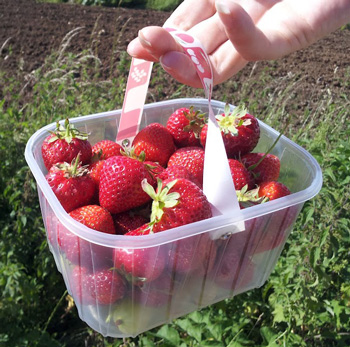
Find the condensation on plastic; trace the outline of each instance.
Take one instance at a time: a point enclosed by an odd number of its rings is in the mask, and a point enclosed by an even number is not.
[[[90,327],[105,336],[118,337],[134,336],[186,314],[238,294],[263,285],[273,269],[304,202],[315,196],[322,187],[322,175],[318,162],[306,151],[282,135],[272,153],[281,159],[281,181],[291,189],[292,194],[281,199],[245,209],[238,214],[223,215],[151,235],[140,237],[104,234],[90,229],[71,218],[63,209],[45,179],[46,171],[41,154],[41,145],[48,132],[56,127],[54,122],[36,132],[27,143],[25,157],[37,183],[41,209],[49,246],[69,292],[75,300],[79,315]],[[102,269],[113,268],[113,252],[137,252],[137,249],[153,255],[147,264],[151,277],[159,270],[158,265],[163,261],[164,269],[158,279],[135,286],[129,284],[124,298],[106,304],[91,298],[81,287],[80,276],[81,268],[95,275]],[[89,139],[93,144],[103,139],[116,139],[121,110],[116,110],[70,119],[78,128],[92,134]],[[140,129],[153,122],[165,124],[168,118],[177,108],[193,106],[207,113],[208,104],[206,99],[178,99],[145,105]],[[255,151],[264,152],[269,148],[279,134],[269,126],[260,121],[261,137]],[[214,100],[212,104],[215,114],[222,113],[225,104]],[[246,229],[241,232],[239,227],[243,221]],[[76,248],[66,248],[67,242]],[[114,282],[111,290],[117,289]]]

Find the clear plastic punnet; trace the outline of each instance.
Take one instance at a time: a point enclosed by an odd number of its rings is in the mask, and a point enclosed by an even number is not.
[[[49,246],[69,292],[75,302],[80,318],[92,328],[105,336],[118,337],[130,337],[212,304],[263,285],[270,275],[274,267],[304,203],[318,193],[322,185],[321,169],[315,159],[305,150],[284,136],[280,138],[271,153],[277,155],[281,162],[280,182],[286,184],[292,193],[282,198],[240,210],[234,209],[230,212],[216,213],[212,218],[153,234],[141,236],[112,235],[92,230],[72,218],[64,210],[45,179],[46,172],[41,153],[41,146],[49,131],[55,129],[55,122],[37,131],[29,140],[25,152],[25,157],[37,183],[41,209]],[[92,145],[103,139],[116,140],[122,111],[117,110],[69,119],[79,129],[90,134],[89,140]],[[169,116],[179,107],[192,107],[209,113],[208,99],[187,98],[159,102],[145,105],[141,114],[140,130],[150,123],[158,122],[165,125]],[[131,259],[128,266],[132,267],[142,259],[142,264],[147,271],[147,280],[138,277],[124,278],[117,261],[126,254]],[[266,152],[280,134],[259,120],[261,134],[259,142],[254,152]],[[100,290],[97,279],[104,274],[105,269],[110,269],[109,290],[108,295],[97,295]],[[213,100],[211,104],[214,114],[222,113],[226,103]],[[225,199],[229,199],[228,190],[216,192]],[[89,277],[89,289],[81,280],[87,273]]]

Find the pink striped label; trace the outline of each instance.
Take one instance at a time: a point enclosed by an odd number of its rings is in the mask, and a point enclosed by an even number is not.
[[[124,100],[116,141],[120,143],[127,139],[131,143],[133,139],[138,132],[148,88],[150,76],[151,74],[153,63],[151,62],[133,58],[131,64],[127,84]]]

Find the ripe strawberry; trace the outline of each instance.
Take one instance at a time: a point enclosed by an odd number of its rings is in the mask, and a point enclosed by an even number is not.
[[[136,155],[140,155],[143,151],[145,154],[145,160],[147,161],[158,162],[161,166],[165,167],[167,164],[169,158],[175,150],[175,147],[173,137],[170,133],[166,127],[159,123],[152,123],[144,128],[137,134],[132,143]]]
[[[58,245],[65,254],[67,259],[74,264],[78,264],[90,269],[98,269],[104,267],[112,266],[112,253],[110,248],[95,244],[81,238],[60,225],[57,232]],[[100,232],[111,234],[115,234],[115,231],[112,217],[108,211],[97,205],[89,205],[78,208],[69,213],[71,217],[90,228]]]
[[[88,140],[88,134],[80,131],[66,119],[64,126],[60,125],[58,121],[55,130],[43,141],[42,148],[42,155],[45,167],[49,170],[54,164],[62,162],[72,162],[80,152],[80,160],[83,165],[89,164],[92,156],[92,147]]]
[[[224,113],[216,117],[221,130],[226,151],[228,158],[237,158],[253,150],[259,141],[260,133],[260,128],[257,119],[253,116],[248,114],[244,108],[236,107],[231,113],[229,106],[226,104]],[[203,127],[200,138],[202,146],[205,148],[207,132],[207,125]]]
[[[224,288],[230,289],[231,291],[235,291],[240,283],[247,274],[247,269],[251,261],[250,262],[248,247],[249,249],[249,235],[244,231],[231,235],[227,240],[219,240],[219,246],[218,253],[219,257],[215,267],[213,268],[212,275],[214,276],[215,282]]]
[[[139,285],[143,283],[152,281],[159,277],[165,268],[166,260],[164,249],[161,245],[154,247],[130,249],[126,248],[114,248],[113,253],[114,267],[120,272],[125,274],[126,277],[132,284]]]
[[[196,184],[186,179],[179,178],[175,180],[169,179],[164,181],[158,180],[157,191],[145,180],[141,183],[143,188],[153,200],[152,204],[151,225],[153,232],[158,232],[209,218],[212,216],[211,206],[203,192]]]
[[[170,302],[174,293],[180,288],[180,282],[174,279],[171,272],[167,271],[163,271],[163,272],[158,278],[151,282],[147,282],[135,287],[133,294],[133,298],[135,301],[143,306],[150,307],[160,307],[165,305]]]
[[[115,230],[112,216],[107,210],[100,206],[96,205],[88,205],[75,209],[68,214],[74,219],[94,230],[110,234],[115,234]]]
[[[185,147],[177,150],[169,159],[168,163],[168,167],[173,166],[182,166],[186,168],[189,172],[193,174],[200,184],[203,184],[204,157],[204,149],[200,147]]]
[[[149,223],[146,223],[133,230],[131,230],[124,235],[133,236],[138,236],[147,235],[153,233],[153,232]]]
[[[148,220],[144,217],[140,215],[132,213],[133,212],[128,211],[113,215],[114,224],[116,229],[116,233],[120,235],[123,235],[131,232],[148,222]]]
[[[89,273],[83,272],[81,278],[81,287],[84,296],[86,292],[86,294],[93,299],[94,299],[96,304],[107,305],[114,303],[118,300],[122,299],[126,293],[126,285],[123,278],[115,271],[107,269],[103,269],[98,271],[94,271],[93,273]]]
[[[202,185],[197,179],[186,167],[177,165],[172,165],[163,170],[157,177],[163,181],[167,179],[171,179],[184,178],[189,180],[193,182],[199,186],[202,190]]]
[[[121,155],[121,151],[123,150],[122,146],[115,142],[110,140],[102,140],[93,145],[92,150],[92,155],[97,155],[99,156],[99,160],[104,160],[109,158],[113,156],[116,156]]]
[[[144,164],[138,160],[123,156],[115,156],[105,160],[103,170],[100,177],[99,196],[100,205],[106,208],[110,213],[116,214],[142,205],[150,201],[150,197],[143,191],[141,184],[143,179],[150,179],[149,174]]]
[[[205,124],[205,115],[199,111],[195,111],[192,106],[189,108],[181,108],[176,110],[169,118],[167,122],[166,127],[173,136],[176,147],[200,146],[200,139],[199,141],[200,133],[202,128]]]
[[[256,183],[259,184],[265,181],[277,181],[279,177],[280,171],[280,161],[278,157],[272,154],[258,153],[247,153],[241,157],[241,161],[247,169],[253,173]]]
[[[274,200],[291,194],[290,190],[283,184],[281,182],[273,181],[266,181],[268,182],[264,182],[259,185],[259,196],[268,198],[270,200]]]
[[[69,212],[81,206],[90,204],[94,196],[96,187],[95,183],[91,177],[88,174],[88,169],[79,163],[80,155],[78,155],[71,164],[65,162],[56,164],[51,167],[46,177],[47,180],[54,193],[66,211]]]
[[[82,285],[82,281],[89,272],[87,268],[78,265],[74,267],[72,271],[68,277],[71,294],[72,295],[74,300],[77,305],[87,305],[96,304],[96,300],[83,290]]]
[[[191,272],[200,277],[211,271],[214,265],[216,253],[216,247],[213,240],[206,234],[201,234],[194,236],[185,238],[177,241],[172,244],[168,252],[168,262],[167,267],[170,273],[187,274]]]
[[[236,190],[241,190],[246,185],[248,190],[253,189],[255,182],[253,176],[249,170],[239,161],[234,159],[228,159],[229,165],[229,166],[234,184]]]

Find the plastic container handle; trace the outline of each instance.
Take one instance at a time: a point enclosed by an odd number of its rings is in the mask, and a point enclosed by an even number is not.
[[[226,153],[220,129],[215,117],[211,104],[211,100],[213,84],[213,74],[209,58],[199,40],[185,32],[171,28],[165,28],[181,45],[185,52],[191,59],[203,86],[205,94],[208,100],[209,117],[208,122],[208,128],[205,152],[203,186],[203,190],[209,201],[213,205],[213,215],[239,213],[240,209],[228,162]],[[151,70],[153,63],[133,58],[130,69],[117,138],[117,142],[122,142],[126,139],[130,144],[138,131],[150,77]],[[244,222],[239,227],[240,231],[244,229]]]

